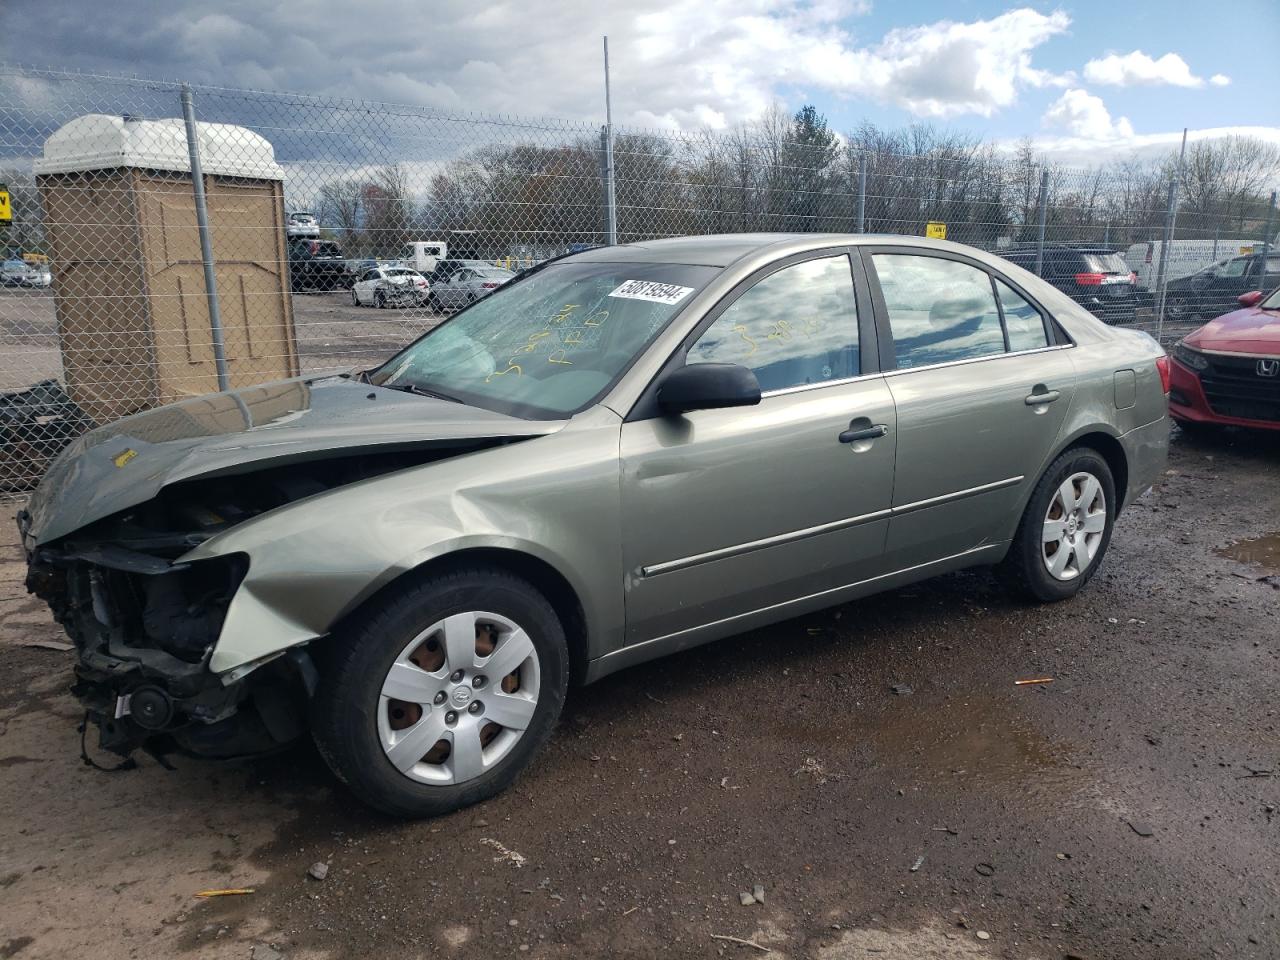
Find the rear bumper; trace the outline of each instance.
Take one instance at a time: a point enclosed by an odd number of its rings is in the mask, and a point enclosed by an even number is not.
[[[1169,408],[1171,416],[1178,421],[1194,423],[1227,425],[1266,430],[1280,430],[1280,419],[1269,419],[1235,416],[1215,410],[1206,395],[1200,375],[1181,364],[1175,357],[1171,363]],[[1276,407],[1280,413],[1280,405]]]
[[[1125,452],[1128,465],[1128,481],[1122,504],[1127,506],[1153,485],[1163,474],[1166,467],[1169,447],[1169,418],[1162,418],[1130,431],[1119,438]]]

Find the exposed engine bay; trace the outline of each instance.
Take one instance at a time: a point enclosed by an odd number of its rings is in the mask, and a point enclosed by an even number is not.
[[[306,732],[306,705],[319,680],[309,647],[284,651],[268,661],[218,676],[208,666],[231,601],[249,569],[250,557],[237,554],[184,563],[179,558],[203,542],[258,515],[323,492],[500,442],[489,440],[392,453],[368,453],[259,469],[250,473],[189,480],[164,487],[154,499],[92,523],[55,542],[34,547],[26,534],[30,521],[23,511],[18,514],[28,552],[27,590],[44,600],[77,647],[74,693],[87,710],[86,723],[98,726],[100,747],[126,757],[140,746],[159,757],[172,752],[222,759],[268,753],[290,743]]]

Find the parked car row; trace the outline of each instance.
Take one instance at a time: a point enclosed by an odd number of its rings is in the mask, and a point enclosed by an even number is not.
[[[1040,277],[1107,323],[1129,323],[1135,321],[1138,307],[1150,305],[1150,294],[1138,288],[1136,275],[1121,256],[1110,248],[1101,246],[1072,246],[1057,244],[1046,245],[1041,253],[1034,244],[1026,244],[1000,251],[1001,256],[1024,269],[1035,272],[1037,256],[1042,256]]]

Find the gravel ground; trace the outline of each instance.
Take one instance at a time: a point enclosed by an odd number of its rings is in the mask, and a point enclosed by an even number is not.
[[[298,293],[293,296],[295,329],[303,372],[323,371],[383,358],[439,322],[440,317],[427,309],[354,307],[347,290],[328,293]],[[21,389],[43,378],[63,379],[52,291],[0,287],[0,392]]]
[[[135,771],[104,774],[81,764],[67,653],[30,645],[62,637],[44,607],[23,593],[17,544],[4,523],[0,590],[0,958],[189,956],[198,958],[301,957],[750,957],[764,953],[720,936],[749,940],[777,957],[1257,958],[1280,956],[1280,744],[1275,694],[1280,658],[1280,439],[1234,434],[1213,442],[1177,440],[1165,480],[1122,516],[1104,568],[1079,598],[1049,607],[1013,603],[984,571],[948,576],[645,665],[573,692],[550,748],[517,787],[493,801],[432,822],[397,823],[369,813],[337,786],[309,746],[265,762],[221,766],[184,760],[170,773],[145,757]],[[253,887],[252,895],[197,900],[192,894],[207,888]],[[1054,683],[1015,687],[1014,680],[1045,676]],[[329,866],[324,881],[307,876],[315,862]],[[758,884],[765,902],[740,902]]]

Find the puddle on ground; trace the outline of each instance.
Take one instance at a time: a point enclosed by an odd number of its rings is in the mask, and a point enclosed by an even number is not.
[[[1063,797],[1071,793],[1083,775],[1067,743],[1050,739],[1034,727],[1013,699],[982,693],[939,700],[919,694],[887,700],[883,709],[846,715],[842,722],[784,724],[787,737],[822,755],[826,768],[811,772],[842,777],[848,772],[835,757],[844,755],[846,765],[878,765],[891,776],[918,783],[945,783],[954,788],[986,789],[999,785],[1013,786],[1021,796]]]
[[[1238,540],[1216,550],[1216,554],[1242,563],[1258,565],[1270,573],[1280,573],[1280,531],[1257,537]]]

